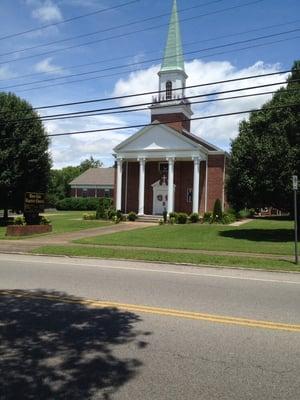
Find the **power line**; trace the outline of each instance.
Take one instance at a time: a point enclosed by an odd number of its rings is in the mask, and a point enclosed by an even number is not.
[[[212,37],[207,39],[203,39],[199,41],[185,42],[183,46],[187,46],[200,43],[208,42],[220,39],[237,36],[259,31],[293,24],[298,23],[300,19],[295,20],[291,20],[285,23],[268,25],[263,27],[244,31],[237,32],[225,35]],[[104,59],[88,63],[72,65],[51,70],[51,73],[60,72],[67,70],[79,68],[93,65],[101,63],[111,62],[120,60],[125,59],[131,59],[136,55],[134,54],[130,55],[118,57],[108,59]],[[49,72],[39,72],[35,73],[27,74],[13,77],[0,79],[0,81],[9,81],[24,78],[43,75],[49,74]],[[155,50],[156,51],[146,52],[143,54],[154,54],[159,51]],[[176,49],[176,46],[171,47]]]
[[[148,106],[143,108],[140,108],[114,111],[94,113],[90,114],[78,115],[74,115],[62,117],[52,118],[43,118],[43,121],[48,121],[61,120],[79,118],[96,116],[116,114],[143,111],[148,110]],[[233,96],[222,98],[202,100],[200,101],[194,101],[190,102],[191,105],[195,104],[199,104],[215,102],[245,98],[260,96],[264,96],[274,94],[278,91],[267,91],[269,92],[264,92],[237,96]],[[299,93],[299,90],[287,90],[286,92],[290,93],[295,92]],[[176,105],[171,105],[167,107],[170,108],[178,106]]]
[[[146,126],[150,126],[169,125],[166,123],[155,122],[155,123],[124,126],[112,128],[106,128],[91,130],[68,132],[46,135],[49,137],[55,137],[75,135],[89,133],[96,133],[120,130],[134,129],[138,128],[142,128]],[[294,107],[299,107],[300,103],[294,103],[292,104],[280,106],[268,107],[261,109],[244,110],[242,111],[228,113],[218,114],[196,117],[189,119],[192,121],[209,119],[229,116],[246,114],[256,112],[260,112],[278,109],[284,109]],[[177,121],[171,121],[174,122],[183,122],[179,120]]]
[[[150,21],[170,15],[170,12],[143,19],[141,19],[124,24],[92,32],[74,36],[67,38],[54,41],[29,47],[16,50],[5,53],[0,54],[0,57],[9,55],[26,51],[33,50],[38,48],[50,46],[54,44],[64,43],[65,42],[82,38],[114,30]],[[224,0],[216,0],[209,2],[179,10],[181,13],[197,8],[203,7],[204,6],[209,5],[223,1]]]
[[[37,81],[30,82],[11,85],[4,87],[0,88],[0,90],[5,90],[13,88],[26,86],[46,82],[50,82],[70,78],[92,74],[99,72],[103,72],[133,66],[146,64],[162,60],[159,58],[155,58],[157,59],[152,59],[141,62],[137,62],[128,64],[113,66],[101,69],[73,74],[60,77],[50,78]],[[281,32],[267,35],[261,36],[240,41],[233,42],[216,46],[186,52],[182,55],[188,55],[200,53],[205,51],[216,50],[214,49],[224,48],[236,45],[241,44],[249,43],[258,40],[262,40],[268,38],[275,37],[283,35],[300,31],[300,27],[295,29]],[[168,58],[173,59],[177,54],[172,55],[167,57]]]
[[[153,95],[163,93],[166,91],[160,90],[156,91],[142,92],[139,93],[126,95],[109,97],[103,98],[93,99],[81,101],[48,105],[35,107],[32,109],[37,110],[62,107],[77,105],[108,101],[119,100],[130,98],[138,97],[146,95]],[[190,89],[215,85],[229,83],[258,78],[270,76],[274,76],[289,73],[293,71],[289,69],[290,70],[285,70],[281,71],[268,73],[264,74],[259,74],[243,77],[217,81],[210,82],[199,84],[187,86],[186,85],[185,89]],[[182,86],[181,88],[174,88],[173,91],[183,90]]]
[[[48,28],[53,26],[57,26],[63,24],[80,19],[98,14],[115,9],[116,9],[141,1],[139,0],[133,0],[131,1],[107,8],[97,10],[89,13],[83,14],[54,23],[49,24],[40,26],[40,27],[29,29],[28,30],[15,33],[0,37],[0,40],[3,40],[11,38],[16,37],[30,33]]]
[[[26,56],[15,59],[0,62],[0,65],[11,63],[41,56],[52,54],[59,52],[65,51],[76,48],[82,47],[93,44],[113,39],[122,38],[134,34],[154,30],[170,25],[171,24],[163,24],[159,25],[153,26],[150,27],[125,33],[116,35],[109,37],[99,39],[75,45],[45,52],[33,55]],[[255,0],[244,4],[231,7],[200,15],[187,18],[181,20],[181,22],[189,21],[200,18],[205,16],[217,14],[226,11],[232,10],[250,5],[259,3],[266,0]]]
[[[122,75],[128,73],[136,72],[136,69],[128,69],[130,70],[125,70],[121,72],[114,73],[102,75],[98,75],[91,77],[58,83],[34,87],[32,88],[22,89],[18,91],[19,93],[42,89],[59,86],[88,81],[97,79],[110,77]],[[206,55],[201,55],[201,59],[205,58],[209,58],[215,56],[238,52],[259,47],[268,46],[277,43],[281,43],[287,41],[289,41],[300,38],[300,36],[295,36],[295,37],[262,43],[235,49],[218,52]],[[190,61],[194,59],[189,58],[185,61]]]
[[[142,106],[150,106],[157,103],[149,102],[145,103],[135,104],[105,108],[81,111],[49,115],[40,116],[39,118],[44,121],[49,120],[67,119],[69,118],[90,116],[97,115],[93,113],[105,111],[99,115],[128,112],[132,112],[144,110],[148,110],[148,107],[142,109]],[[271,86],[278,86],[286,83],[284,80],[283,82],[273,83],[253,86],[242,88],[216,92],[185,97],[185,98],[180,100],[188,100],[198,98],[208,97],[226,94],[231,93],[242,92],[240,91],[259,89]],[[233,97],[214,99],[192,102],[189,104],[195,104],[212,102],[217,101],[233,99],[237,98],[250,97],[261,95],[271,94],[272,93],[277,93],[273,91],[274,92],[269,92],[257,93]],[[7,122],[16,122],[32,120],[36,119],[36,117],[28,117],[30,118],[25,118],[6,121]],[[159,103],[164,107],[174,107],[166,100],[164,100]],[[300,79],[295,79],[290,82],[299,82]],[[300,90],[290,90],[291,92],[298,91]],[[178,106],[176,103],[174,106]]]

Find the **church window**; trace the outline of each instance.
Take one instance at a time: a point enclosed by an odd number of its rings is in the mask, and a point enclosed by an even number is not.
[[[171,100],[172,98],[172,83],[171,81],[167,81],[166,86],[166,100]]]

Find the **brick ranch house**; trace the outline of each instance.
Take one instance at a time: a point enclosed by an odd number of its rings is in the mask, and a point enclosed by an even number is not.
[[[115,147],[114,151],[116,159],[115,174],[115,207],[125,213],[134,211],[141,215],[161,215],[164,210],[190,213],[195,212],[202,213],[212,210],[216,199],[220,199],[224,210],[226,205],[225,186],[226,165],[228,160],[228,154],[216,146],[191,133],[191,118],[193,114],[189,100],[185,96],[185,91],[187,75],[185,71],[176,0],[174,0],[173,8],[164,58],[159,74],[159,95],[154,99],[151,108],[151,123]]]
[[[70,182],[71,190],[71,197],[114,197],[114,168],[91,168]]]

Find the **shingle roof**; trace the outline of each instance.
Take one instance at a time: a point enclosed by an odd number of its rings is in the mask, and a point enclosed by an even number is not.
[[[91,168],[70,182],[70,185],[94,185],[113,186],[114,184],[114,168]]]
[[[223,150],[212,144],[200,138],[200,137],[185,130],[182,130],[181,133],[185,136],[192,140],[201,145],[209,151],[223,151]]]

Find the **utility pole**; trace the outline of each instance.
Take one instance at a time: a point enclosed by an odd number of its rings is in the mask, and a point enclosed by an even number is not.
[[[295,264],[298,265],[298,228],[297,223],[298,225],[297,216],[297,199],[298,181],[298,176],[294,175],[292,178],[293,182],[294,200],[294,220],[295,238]]]

